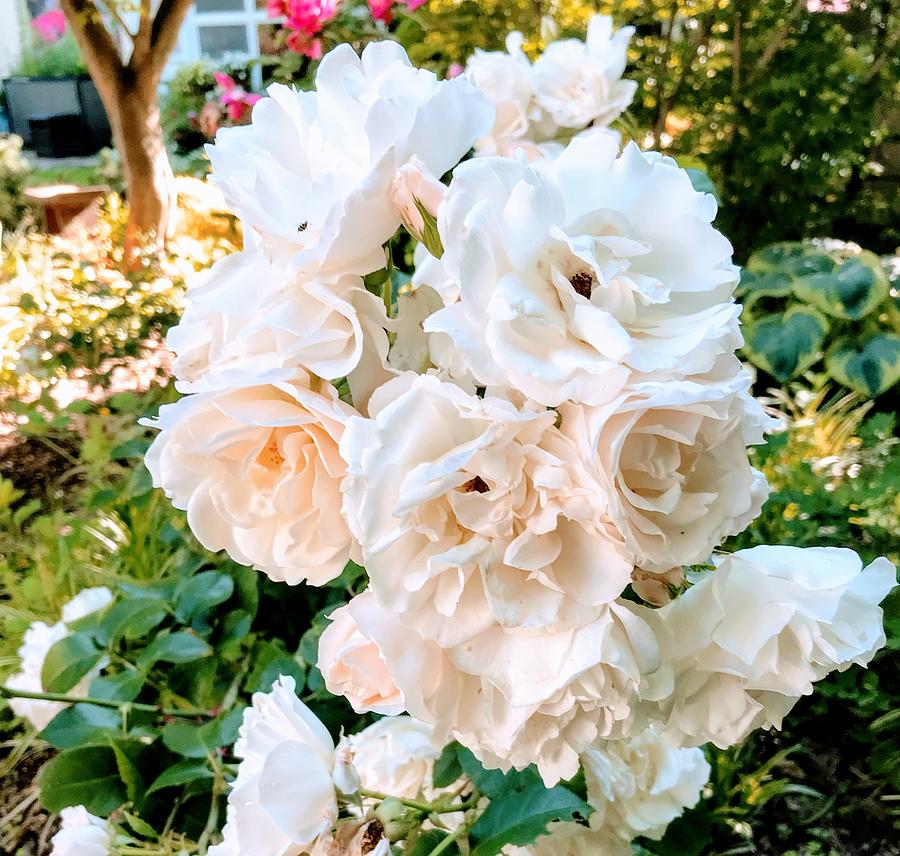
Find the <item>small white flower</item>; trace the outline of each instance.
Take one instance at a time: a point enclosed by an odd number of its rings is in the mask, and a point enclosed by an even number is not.
[[[434,763],[442,752],[432,742],[432,727],[409,716],[387,716],[357,733],[345,737],[339,747],[346,749],[359,776],[362,788],[406,799],[424,798],[428,802],[437,796],[431,782]]]
[[[506,845],[501,852],[506,856],[631,856],[632,850],[629,844],[608,830],[594,830],[582,825],[570,822],[557,822],[549,824],[546,834],[539,836],[533,844],[525,846]]]
[[[548,114],[559,127],[582,129],[592,122],[601,125],[609,125],[630,105],[637,90],[637,82],[622,79],[627,60],[627,47],[635,28],[626,27],[614,32],[612,18],[596,14],[590,21],[586,41],[572,38],[549,43],[534,64],[531,75],[537,105]]]
[[[223,832],[224,842],[210,850],[210,856],[295,856],[306,853],[320,835],[331,829],[338,816],[335,775],[337,771],[334,744],[326,728],[296,696],[293,678],[281,676],[270,693],[256,693],[245,712],[234,754],[241,759],[237,775],[228,796],[228,819]]]
[[[736,744],[758,727],[781,727],[782,720],[800,697],[812,693],[814,683],[833,671],[843,671],[853,664],[866,665],[885,641],[879,604],[896,583],[896,570],[886,558],[879,558],[864,569],[858,555],[846,548],[808,548],[760,546],[716,558],[717,569],[658,612],[671,637],[668,646],[675,670],[675,694],[663,704],[670,728],[680,734],[684,745],[700,745],[710,741],[723,748]]]
[[[702,789],[710,776],[710,768],[700,748],[681,748],[672,736],[653,726],[633,737],[619,741],[608,741],[585,752],[582,759],[588,790],[588,801],[595,810],[590,819],[591,827],[606,830],[628,841],[640,836],[661,840],[669,823],[698,802]]]
[[[52,847],[51,856],[108,856],[112,851],[113,833],[107,820],[90,814],[83,805],[63,808],[60,813],[61,827],[51,840]]]
[[[74,622],[106,607],[113,599],[112,591],[105,587],[97,587],[83,590],[62,607],[63,620],[51,625],[41,621],[33,622],[24,634],[23,642],[18,651],[21,669],[7,680],[6,685],[9,689],[37,693],[45,692],[42,682],[42,673],[45,660],[51,648],[58,642],[72,633],[66,622]],[[8,703],[15,714],[27,720],[38,730],[43,730],[68,704],[56,701],[13,698]],[[99,674],[102,664],[90,670],[69,692],[73,697],[85,696],[91,683]]]

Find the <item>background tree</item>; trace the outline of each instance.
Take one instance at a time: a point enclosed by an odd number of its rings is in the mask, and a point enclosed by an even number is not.
[[[166,237],[175,203],[174,176],[165,150],[157,93],[164,67],[176,44],[178,32],[193,0],[140,0],[136,31],[129,28],[114,2],[104,4],[103,11],[91,0],[61,0],[61,6],[83,54],[86,65],[107,111],[116,147],[120,153],[129,205],[129,219],[126,234],[126,246],[132,247],[138,235],[153,233],[162,241]]]

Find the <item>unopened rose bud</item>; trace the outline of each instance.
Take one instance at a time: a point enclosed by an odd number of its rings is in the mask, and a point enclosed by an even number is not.
[[[446,187],[432,175],[425,164],[414,156],[397,171],[392,184],[391,197],[400,214],[403,224],[415,238],[425,244],[432,254],[439,258],[442,253],[436,223],[438,209],[443,199]]]
[[[353,764],[352,751],[350,746],[343,740],[336,748],[335,763],[332,776],[335,785],[343,794],[355,794],[359,789],[361,784],[359,774]]]
[[[382,824],[385,837],[390,841],[399,841],[405,839],[413,828],[421,823],[421,813],[404,805],[397,798],[389,797],[379,804],[374,811],[374,816]]]

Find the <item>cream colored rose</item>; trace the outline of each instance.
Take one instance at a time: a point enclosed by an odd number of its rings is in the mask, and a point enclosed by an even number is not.
[[[834,671],[843,671],[855,663],[864,666],[884,644],[883,613],[878,604],[896,584],[896,568],[883,557],[864,568],[855,552],[844,548],[808,548],[759,546],[715,559],[718,568],[658,613],[671,636],[670,651],[675,671],[675,694],[664,702],[663,711],[668,716],[670,729],[679,734],[685,746],[711,742],[724,749],[744,739],[752,730],[762,727],[781,727],[781,721],[800,697],[812,693],[814,683]]]
[[[661,840],[669,823],[698,802],[702,789],[710,776],[710,768],[700,748],[681,748],[675,739],[657,726],[653,726],[631,738],[618,741],[607,741],[583,753],[582,762],[588,789],[588,801],[595,810],[590,819],[592,828],[605,829],[627,841],[640,836]]]
[[[495,625],[548,630],[591,622],[598,607],[615,599],[629,583],[631,568],[616,537],[598,523],[594,486],[583,481],[573,445],[554,427],[556,413],[529,406],[521,409],[494,395],[480,398],[434,377],[406,374],[380,387],[369,402],[370,419],[352,419],[340,443],[349,468],[344,488],[345,512],[362,549],[372,588],[386,610],[404,616],[403,621],[446,647],[457,645]]]
[[[338,577],[354,549],[351,535],[341,515],[341,483],[346,469],[337,446],[346,421],[355,412],[338,399],[336,391],[330,386],[316,392],[300,380],[193,394],[161,409],[158,419],[144,423],[161,430],[145,456],[155,486],[163,488],[175,507],[186,510],[190,527],[200,542],[209,550],[224,549],[235,561],[258,568],[274,580],[295,584],[306,580],[318,586]]]
[[[763,433],[772,421],[746,392],[750,379],[739,372],[729,379],[700,383],[674,380],[666,383],[640,384],[627,389],[608,404],[592,408],[575,405],[562,405],[560,430],[574,442],[608,502],[604,513],[624,539],[634,564],[643,570],[665,572],[674,566],[705,562],[725,537],[742,531],[757,515],[768,493],[764,478],[747,461],[746,446],[763,442]]]
[[[318,665],[328,690],[335,695],[344,695],[357,713],[371,712],[390,715],[402,713],[405,709],[404,697],[397,687],[377,643],[360,629],[359,622],[365,627],[380,620],[381,612],[372,592],[367,592],[352,599],[348,604],[337,609],[329,616],[331,622],[320,637],[318,651]]]

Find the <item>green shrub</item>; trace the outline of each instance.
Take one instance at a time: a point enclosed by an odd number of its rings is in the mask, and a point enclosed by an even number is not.
[[[0,136],[0,226],[4,229],[16,229],[27,209],[23,194],[24,187],[30,171],[30,167],[22,154],[23,141],[20,137],[13,135]]]
[[[24,49],[19,61],[12,72],[12,76],[42,78],[87,75],[87,69],[79,48],[72,33],[68,31],[55,42],[43,42],[38,40]]]
[[[881,259],[855,245],[827,240],[823,242],[774,244],[753,254],[743,272],[737,297],[745,304],[742,318],[746,343],[743,352],[757,366],[782,384],[817,366],[829,379],[873,399],[886,392],[900,380],[900,313]]]

